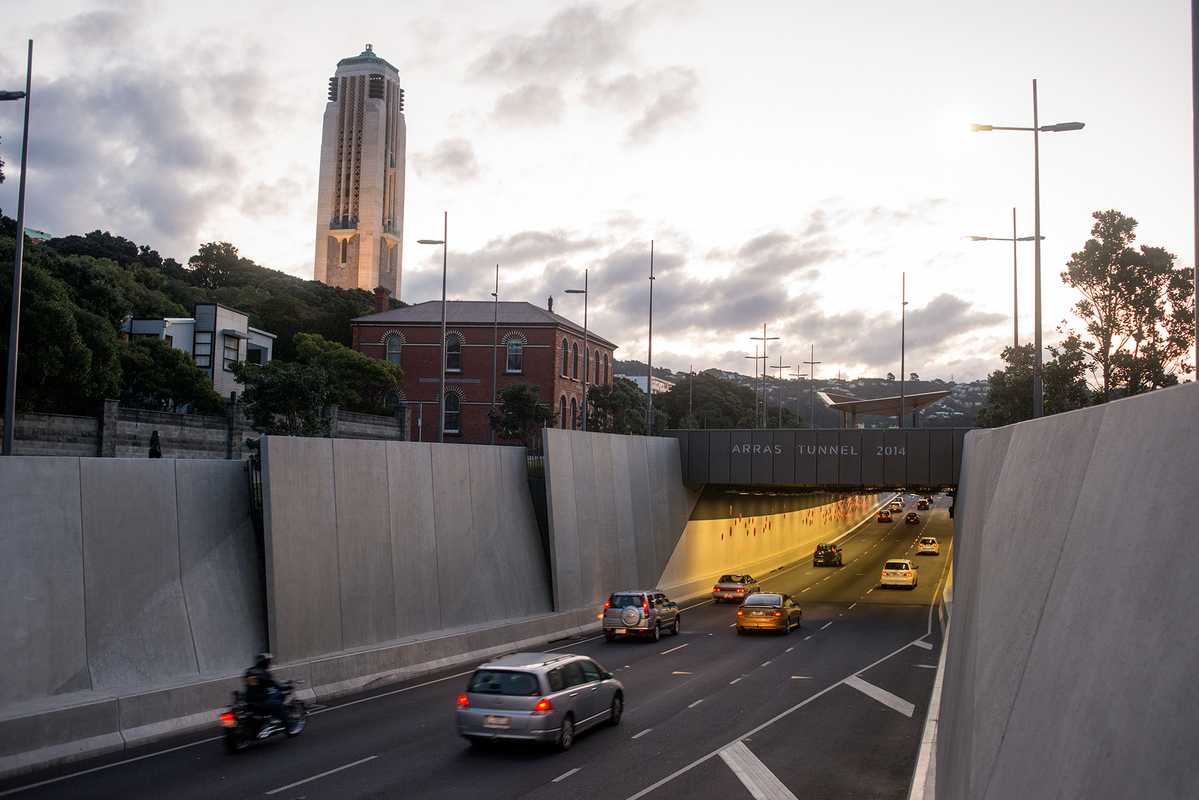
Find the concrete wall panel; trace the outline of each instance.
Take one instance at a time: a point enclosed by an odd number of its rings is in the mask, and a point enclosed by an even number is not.
[[[597,536],[598,518],[607,511],[600,508],[596,495],[596,479],[592,446],[578,447],[572,442],[573,479],[578,530],[579,568],[578,590],[582,597],[594,599],[603,591],[599,557],[600,545]]]
[[[0,578],[5,599],[0,605],[0,688],[0,707],[14,701],[92,688],[87,663],[84,620],[84,596],[79,459],[63,457],[8,457],[0,459]]]
[[[197,674],[198,668],[181,580],[179,538],[174,461],[169,459],[81,459],[80,478],[88,655],[94,689],[120,687]]]
[[[431,443],[389,442],[387,446],[387,470],[390,517],[392,572],[395,583],[394,598],[397,637],[408,636],[442,628],[438,580],[435,511],[434,511]]]
[[[579,524],[575,504],[575,487],[572,477],[573,469],[559,471],[550,466],[572,464],[572,438],[565,430],[547,428],[543,433],[546,469],[547,503],[549,510],[549,531],[554,607],[556,611],[580,607],[582,602],[579,592]]]
[[[476,566],[475,543],[471,534],[474,524],[469,464],[469,447],[439,445],[432,447],[432,465],[435,511],[439,600],[442,611],[442,621],[445,628],[466,624],[484,612],[474,593],[477,588],[474,583]]]
[[[552,596],[547,562],[548,558],[542,543],[528,486],[526,455],[524,448],[504,447],[498,449],[502,480],[499,495],[499,517],[504,533],[502,548],[508,555],[510,574],[518,585],[505,587],[505,591],[515,603],[513,616],[525,616],[548,613],[552,610]]]
[[[474,557],[471,593],[477,597],[489,598],[493,608],[487,610],[484,603],[477,603],[469,622],[480,621],[498,616],[512,617],[517,615],[512,586],[511,547],[503,535],[510,523],[499,516],[499,493],[502,488],[499,447],[480,445],[464,446],[469,459],[471,504],[473,527],[466,535],[473,540]]]

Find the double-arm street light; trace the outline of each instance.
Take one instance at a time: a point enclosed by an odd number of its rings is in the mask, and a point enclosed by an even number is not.
[[[13,450],[14,431],[16,410],[16,387],[18,364],[19,328],[23,263],[24,219],[31,85],[31,74],[33,41],[28,40],[26,91],[0,91],[0,101],[18,100],[24,98],[24,116],[19,187],[17,228],[12,283],[12,298],[10,306],[10,328],[8,342],[8,354],[4,404],[4,421],[2,447],[2,455],[11,455]]]
[[[783,408],[785,403],[784,390],[782,383],[784,374],[783,369],[790,369],[793,365],[783,365],[783,356],[779,355],[779,364],[770,368],[779,370],[779,374],[778,378],[780,382],[779,415],[779,420],[778,427],[782,429],[783,413]]]
[[[809,360],[802,362],[809,367],[809,372],[807,376],[809,378],[810,422],[810,428],[815,430],[814,399],[815,366],[823,362],[814,359],[814,343],[810,347],[810,355]]]
[[[651,239],[651,246],[649,266],[649,315],[647,349],[647,384],[646,388],[647,398],[646,423],[646,435],[653,435],[652,373],[652,333],[653,311],[653,290],[655,278],[654,271],[654,241]]]
[[[1034,241],[1034,236],[1017,237],[1016,208],[1012,208],[1012,237],[1004,237],[968,236],[968,240],[977,242],[988,241],[1011,242],[1013,257],[1013,348],[1019,348],[1018,319],[1018,265],[1017,242]]]
[[[764,322],[762,337],[750,337],[752,341],[762,341],[761,352],[761,357],[763,361],[762,374],[762,401],[763,407],[762,428],[768,427],[767,414],[767,371],[768,367],[767,354],[767,341],[778,341],[780,337],[768,337],[766,334],[766,325]]]
[[[1041,237],[1039,167],[1039,133],[1076,131],[1084,128],[1085,124],[1081,122],[1068,122],[1040,126],[1037,96],[1037,80],[1032,80],[1033,108],[1033,127],[975,124],[971,126],[975,132],[999,131],[1013,131],[1032,132],[1034,147],[1034,322],[1035,363],[1033,381],[1033,418],[1043,416],[1042,364],[1041,271]]]
[[[446,292],[448,234],[448,211],[443,213],[443,238],[439,240],[431,239],[420,239],[417,243],[428,245],[440,245],[443,249],[442,293],[441,306],[441,331],[439,389],[439,408],[438,441],[443,443],[445,431],[445,379],[447,362],[446,341],[446,323],[447,319]]]
[[[584,289],[565,289],[566,294],[582,294],[584,298],[583,354],[583,379],[582,430],[587,432],[588,415],[587,411],[588,401],[587,395],[589,362],[588,355],[588,301],[589,297],[588,274],[589,270],[585,269]]]
[[[901,430],[904,426],[905,376],[905,354],[906,304],[906,271],[901,276],[901,362],[898,426]]]

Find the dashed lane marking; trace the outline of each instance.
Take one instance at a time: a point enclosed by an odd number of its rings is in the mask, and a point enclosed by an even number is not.
[[[923,668],[928,669],[937,669],[937,665],[931,664],[914,664],[913,667]]]
[[[729,682],[729,685],[734,685],[740,682],[743,679],[739,677]]]
[[[851,610],[855,607],[857,603],[855,602],[848,607],[846,611]]]
[[[790,676],[792,680],[808,680],[812,679],[811,676],[795,675]]]
[[[846,685],[859,691],[909,718],[913,716],[915,705],[884,689],[868,682],[856,675],[852,675],[842,681]]]
[[[704,701],[701,697],[701,699],[695,701],[688,705],[687,708],[690,709],[695,707],[702,703]]]
[[[772,663],[772,660],[766,660],[759,666],[764,667],[765,667]]]
[[[801,590],[801,593],[809,591],[812,587],[809,586]]]
[[[682,649],[690,645],[689,643],[685,643],[669,649],[660,653],[660,655],[664,655],[669,654]]]
[[[266,795],[270,796],[330,775],[368,762],[377,759],[379,755],[373,755],[358,760],[317,774],[310,777],[267,791]]]
[[[811,639],[812,637],[813,636],[809,635],[804,638],[804,641],[807,641]]]
[[[784,651],[787,653],[789,653],[793,651],[794,650],[794,646],[790,647],[789,647]]]
[[[830,621],[820,628],[819,630],[823,631],[824,630],[831,626],[833,623]]]
[[[562,781],[580,771],[581,768],[574,768],[553,779],[552,782],[554,783],[558,783]]]
[[[914,645],[923,649],[929,650],[933,650],[933,645],[930,643],[922,640],[918,640],[913,643]]]
[[[641,738],[649,733],[654,729],[650,728],[647,728],[636,734],[630,737],[635,740]]]
[[[674,671],[670,674],[675,675],[689,676],[693,674],[693,673],[686,671]]]

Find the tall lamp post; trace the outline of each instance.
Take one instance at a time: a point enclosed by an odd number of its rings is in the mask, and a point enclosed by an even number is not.
[[[1081,122],[1068,122],[1042,126],[1039,122],[1037,94],[1037,79],[1032,80],[1033,108],[1033,127],[975,124],[971,126],[975,132],[1002,131],[1020,131],[1033,133],[1034,155],[1034,334],[1035,360],[1033,382],[1033,417],[1037,418],[1043,416],[1042,363],[1041,253],[1040,185],[1039,180],[1039,132],[1061,132],[1081,130],[1086,124]]]
[[[754,360],[754,383],[758,381],[759,374],[758,369],[758,361],[763,361],[763,366],[765,363],[765,356],[759,354],[759,347],[755,344],[755,353],[753,356],[745,355],[744,358]],[[752,425],[755,426],[758,424],[758,393],[755,388],[754,393],[755,406],[753,414],[753,420]],[[763,373],[765,370],[765,366],[763,367]]]
[[[494,422],[496,403],[498,392],[498,368],[497,363],[498,339],[499,268],[498,263],[495,272],[495,290],[490,294],[494,298],[493,307],[493,382],[491,398],[489,426],[491,430],[490,437],[490,443],[495,445],[495,431]]]
[[[905,343],[906,309],[906,271],[901,276],[901,362],[898,425],[899,429],[903,429],[905,393]]]
[[[443,213],[443,236],[442,240],[426,239],[417,240],[419,244],[432,245],[441,245],[443,250],[442,294],[441,303],[441,336],[440,353],[438,442],[444,443],[445,423],[445,378],[447,362],[446,343],[446,329],[447,315],[446,292],[448,234],[448,211]]]
[[[779,414],[779,419],[778,428],[782,428],[783,409],[785,402],[783,387],[780,385]],[[793,365],[786,365],[782,364],[783,358],[780,354],[779,359],[779,364],[770,368],[779,370],[779,379],[781,385],[783,380],[783,369],[790,369]]]
[[[647,348],[647,404],[646,417],[647,435],[653,435],[652,373],[652,338],[653,306],[653,290],[655,278],[654,271],[654,241],[651,239],[651,247],[649,267],[649,318]]]
[[[1019,348],[1018,319],[1018,254],[1017,243],[1035,240],[1033,236],[1017,237],[1016,208],[1012,208],[1012,237],[1004,237],[968,236],[968,240],[977,242],[988,241],[1011,242],[1013,257],[1013,348]]]
[[[0,91],[0,101],[25,99],[21,160],[21,172],[19,184],[17,230],[12,281],[12,298],[10,308],[10,328],[8,342],[8,357],[4,404],[3,455],[12,455],[13,447],[16,406],[16,389],[19,343],[19,329],[23,264],[24,212],[26,182],[33,40],[29,39],[28,43],[26,91]]]
[[[767,353],[767,341],[778,341],[780,337],[768,337],[766,334],[766,325],[764,322],[763,327],[763,332],[761,337],[751,337],[752,341],[762,341],[761,357],[763,361],[762,374],[762,399],[763,409],[762,428],[768,427],[767,414],[767,372],[768,368]]]
[[[588,415],[587,411],[588,401],[587,395],[589,366],[588,351],[588,319],[587,315],[589,294],[588,287],[588,274],[589,270],[585,269],[584,289],[565,289],[566,294],[582,294],[584,298],[583,378],[582,427],[582,431],[587,431]]]
[[[789,374],[797,380],[808,377],[808,373],[803,373],[796,370]],[[796,402],[796,414],[798,420],[800,417],[800,402],[801,398],[798,396],[789,399],[794,399]]]
[[[809,372],[807,377],[809,378],[810,420],[810,428],[815,430],[814,399],[815,366],[823,362],[814,359],[814,343],[810,347],[810,355],[809,360],[802,362],[809,367]]]
[[[1199,0],[1192,0],[1191,9],[1192,37],[1191,43],[1192,51],[1192,61],[1193,173],[1193,207],[1195,244],[1193,284],[1193,294],[1195,314],[1195,380],[1199,383]]]

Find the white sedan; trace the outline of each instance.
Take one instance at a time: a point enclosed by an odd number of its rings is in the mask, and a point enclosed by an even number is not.
[[[915,589],[918,583],[918,567],[906,559],[886,560],[882,571],[880,583],[881,587],[906,587],[910,589]]]
[[[917,542],[916,555],[922,555],[927,554],[936,555],[940,555],[940,546],[938,540],[933,537],[920,537]]]

